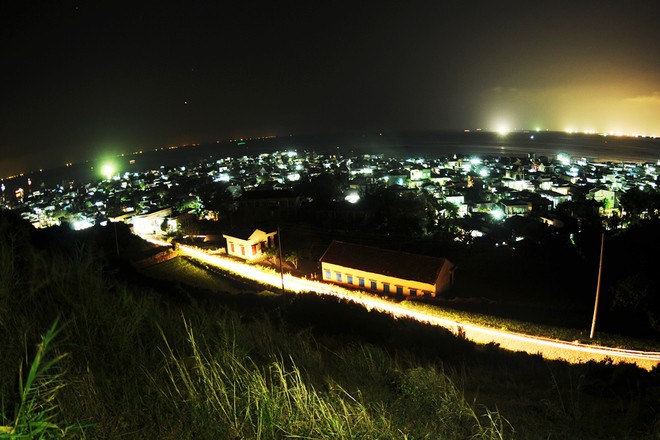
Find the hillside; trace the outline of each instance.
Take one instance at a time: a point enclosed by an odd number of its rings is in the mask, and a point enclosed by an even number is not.
[[[105,228],[57,239],[37,232],[11,215],[0,214],[0,391],[1,405],[0,438],[30,438],[43,429],[46,438],[373,438],[656,438],[660,432],[660,376],[657,369],[649,373],[631,366],[604,364],[573,365],[545,361],[538,356],[507,353],[493,346],[480,347],[441,330],[367,311],[358,306],[316,296],[265,294],[259,286],[246,286],[238,292],[221,294],[175,281],[160,281],[142,276],[114,254],[112,233]],[[125,252],[141,252],[139,241],[122,242]]]

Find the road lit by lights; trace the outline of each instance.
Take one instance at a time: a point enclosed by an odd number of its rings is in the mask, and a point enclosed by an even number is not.
[[[404,307],[364,293],[347,289],[331,284],[295,277],[289,274],[284,274],[283,281],[279,273],[260,269],[259,267],[216,255],[211,255],[202,250],[186,245],[179,245],[178,249],[185,255],[205,263],[270,286],[281,288],[283,282],[285,290],[299,293],[310,292],[337,297],[363,305],[368,310],[374,310],[388,314],[396,318],[410,318],[420,322],[443,327],[472,341],[481,344],[495,343],[505,350],[522,351],[532,354],[539,354],[548,359],[559,359],[574,363],[611,360],[616,363],[621,362],[633,363],[649,371],[660,363],[660,353],[598,346],[527,335],[458,321],[408,309]],[[160,240],[142,237],[156,244],[168,246],[171,244]]]

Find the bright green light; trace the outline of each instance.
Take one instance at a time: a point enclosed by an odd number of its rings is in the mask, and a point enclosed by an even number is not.
[[[115,171],[115,169],[114,165],[110,163],[107,163],[102,166],[101,171],[104,176],[109,180],[111,179]]]

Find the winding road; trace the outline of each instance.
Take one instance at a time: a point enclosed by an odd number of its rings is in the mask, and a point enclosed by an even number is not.
[[[396,304],[360,292],[321,282],[309,280],[284,273],[283,280],[280,274],[262,270],[256,266],[240,262],[230,258],[210,254],[205,251],[186,245],[179,245],[178,249],[182,254],[205,263],[256,281],[279,288],[284,284],[284,289],[296,292],[313,292],[342,298],[362,305],[368,309],[380,311],[397,317],[414,319],[421,322],[446,328],[457,334],[463,335],[466,339],[482,344],[494,343],[507,350],[539,354],[545,358],[563,360],[573,363],[610,360],[614,363],[624,362],[633,364],[650,371],[660,363],[660,352],[653,352],[624,349],[570,342],[555,339],[533,336],[447,319],[408,309]],[[152,237],[141,237],[155,244],[169,246],[170,244]]]

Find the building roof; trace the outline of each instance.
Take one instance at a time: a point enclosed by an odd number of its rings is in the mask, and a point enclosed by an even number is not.
[[[348,243],[334,240],[330,245],[319,261],[374,273],[409,280],[431,284],[435,284],[440,273],[445,264],[452,264],[444,258],[438,258],[404,252],[395,251]]]
[[[270,232],[266,232],[263,230],[254,228],[246,227],[236,227],[224,233],[223,236],[224,237],[236,238],[245,241],[249,241],[256,238],[259,239],[264,236],[272,235],[276,233],[276,231]]]

